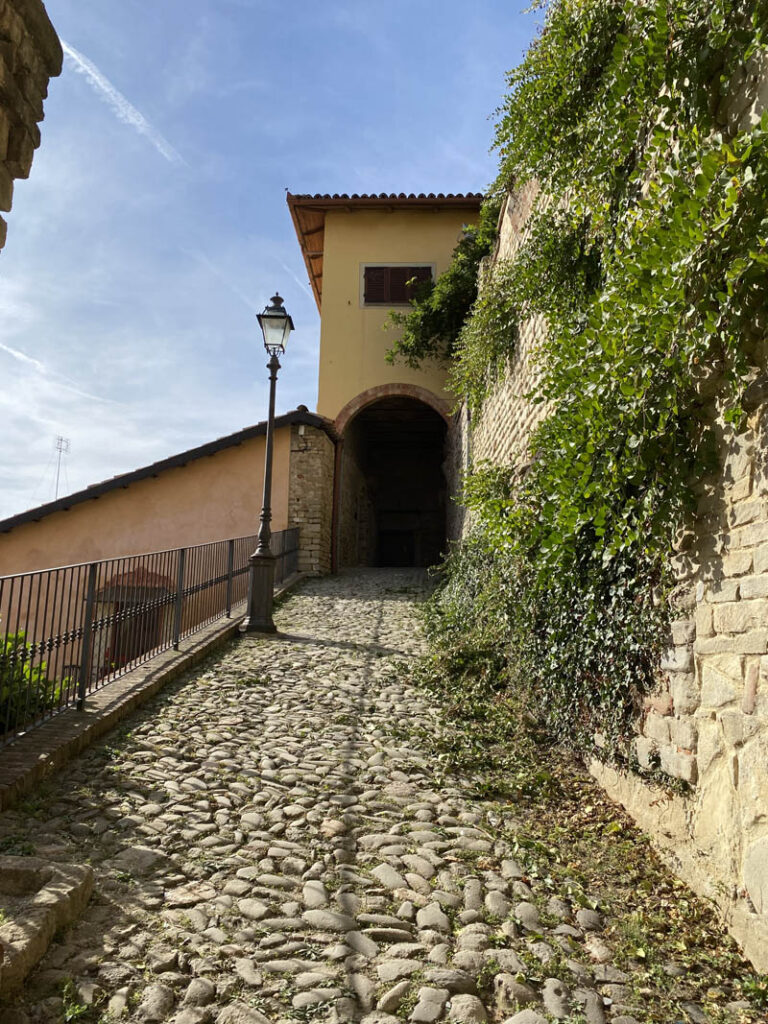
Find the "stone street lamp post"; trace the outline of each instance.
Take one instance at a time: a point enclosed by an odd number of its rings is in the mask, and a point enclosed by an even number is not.
[[[270,390],[266,437],[263,499],[258,536],[258,547],[249,560],[249,580],[246,617],[241,627],[242,632],[275,633],[276,629],[272,616],[275,567],[275,558],[271,550],[271,493],[275,400],[277,375],[280,365],[278,354],[283,354],[288,337],[294,328],[293,321],[284,308],[282,298],[276,293],[258,318],[263,335],[265,348],[270,357],[267,367],[270,374]]]

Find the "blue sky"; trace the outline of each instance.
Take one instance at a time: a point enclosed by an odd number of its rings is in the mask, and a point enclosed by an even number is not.
[[[47,0],[46,8],[67,50],[63,75],[51,82],[41,140],[29,180],[17,182],[6,247],[0,256],[0,410],[5,442],[0,450],[0,519],[53,498],[56,434],[71,438],[60,495],[241,428],[265,417],[267,392],[265,362],[255,315],[278,288],[297,326],[278,383],[278,411],[315,403],[319,320],[284,199],[286,189],[295,192],[482,191],[494,175],[491,116],[504,90],[504,73],[518,62],[536,28],[536,16],[522,13],[526,1],[324,0],[119,0]]]

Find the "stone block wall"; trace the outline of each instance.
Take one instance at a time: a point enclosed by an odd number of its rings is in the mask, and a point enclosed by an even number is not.
[[[38,124],[43,118],[43,101],[47,96],[49,78],[60,75],[63,58],[61,44],[40,0],[0,0],[0,211],[7,212],[11,210],[14,179],[29,177],[34,152],[41,140]],[[5,243],[7,228],[5,219],[0,216],[0,249]]]
[[[299,527],[299,572],[317,574],[328,573],[331,567],[331,546],[335,445],[326,432],[311,426],[294,424],[291,429],[291,443],[288,506],[288,522],[290,527]]]
[[[718,422],[722,473],[702,483],[696,519],[673,563],[679,583],[676,602],[681,616],[673,623],[671,644],[662,661],[663,677],[658,692],[648,699],[636,742],[639,763],[690,783],[690,794],[680,799],[680,822],[666,839],[686,876],[722,906],[739,941],[761,970],[768,970],[768,459],[768,402],[754,408],[742,433]],[[616,782],[619,799],[632,811],[643,807],[646,797]]]

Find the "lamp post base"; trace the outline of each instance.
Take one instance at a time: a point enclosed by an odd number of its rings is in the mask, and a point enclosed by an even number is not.
[[[239,630],[244,633],[273,633],[277,631],[272,616],[275,567],[275,557],[271,554],[253,554],[249,560],[250,564],[247,609],[246,617]]]

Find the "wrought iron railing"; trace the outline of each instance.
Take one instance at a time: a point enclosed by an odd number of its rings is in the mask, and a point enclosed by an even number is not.
[[[257,537],[249,536],[183,548],[0,577],[0,746],[71,705],[83,707],[87,695],[169,648],[178,648],[179,641],[218,619],[230,616],[246,599],[249,556],[257,546]],[[275,577],[276,586],[297,571],[299,530],[295,528],[272,534],[272,549],[276,556]]]

